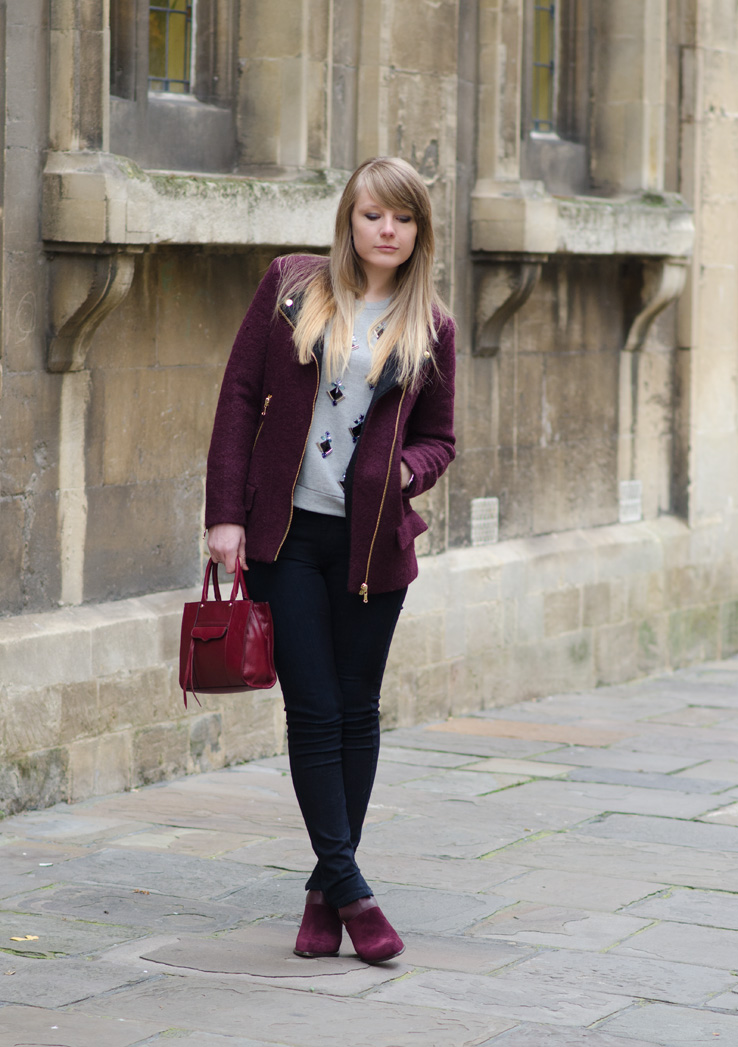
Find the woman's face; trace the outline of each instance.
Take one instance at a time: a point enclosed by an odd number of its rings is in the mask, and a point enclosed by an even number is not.
[[[351,225],[355,250],[363,265],[367,277],[371,279],[372,275],[386,279],[389,270],[394,270],[409,259],[414,249],[417,233],[417,223],[409,210],[395,210],[382,203],[371,195],[365,186],[357,194],[351,217]]]

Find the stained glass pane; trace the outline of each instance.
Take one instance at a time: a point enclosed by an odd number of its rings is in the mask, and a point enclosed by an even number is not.
[[[158,0],[149,6],[149,86],[151,90],[184,93],[190,92],[190,76],[192,33],[192,0]]]
[[[554,113],[555,63],[555,4],[535,4],[534,9],[533,32],[532,104],[532,124],[535,131],[555,131]]]

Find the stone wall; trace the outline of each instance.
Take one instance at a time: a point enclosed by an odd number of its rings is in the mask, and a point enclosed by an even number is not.
[[[648,523],[601,527],[453,551],[425,558],[419,579],[410,588],[390,656],[382,699],[382,726],[403,726],[575,688],[587,689],[730,654],[738,650],[738,515],[728,521],[691,527],[671,517]],[[202,707],[191,699],[185,711],[178,682],[179,633],[182,603],[199,595],[195,588],[0,620],[2,731],[0,738],[0,791],[3,812],[122,790],[283,750],[284,720],[279,689],[229,696],[202,696]]]
[[[619,680],[738,651],[738,576],[735,559],[738,494],[736,269],[738,262],[738,11],[719,0],[619,0],[618,5],[561,0],[557,136],[535,137],[530,125],[531,8],[526,0],[396,0],[359,4],[345,0],[199,0],[194,92],[189,98],[153,97],[147,92],[147,3],[98,0],[0,1],[0,95],[4,99],[1,245],[0,446],[0,808],[7,810],[88,796],[283,749],[280,693],[210,699],[185,713],[175,682],[180,605],[202,574],[204,463],[219,382],[231,342],[261,274],[275,255],[296,250],[326,251],[340,188],[356,162],[376,153],[403,154],[420,170],[433,199],[438,239],[437,282],[458,317],[457,460],[437,488],[416,501],[431,527],[418,543],[422,571],[408,598],[388,667],[383,724],[404,724],[563,689]],[[471,524],[473,501],[499,510],[499,542],[483,545]]]

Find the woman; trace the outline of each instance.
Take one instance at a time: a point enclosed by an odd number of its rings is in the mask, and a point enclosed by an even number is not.
[[[306,957],[338,954],[344,925],[361,960],[376,964],[400,954],[405,946],[382,913],[354,858],[374,781],[379,747],[379,692],[389,647],[409,582],[418,574],[413,541],[427,526],[410,505],[410,498],[431,488],[454,457],[453,416],[454,325],[435,293],[432,276],[434,243],[429,195],[416,171],[401,159],[377,158],[364,162],[350,178],[339,204],[331,257],[295,256],[275,259],[261,282],[236,339],[224,377],[208,460],[206,518],[210,556],[233,573],[237,557],[249,570],[250,596],[270,602],[275,628],[275,662],[285,702],[290,764],[294,788],[318,862],[306,885],[308,899],[294,952]]]

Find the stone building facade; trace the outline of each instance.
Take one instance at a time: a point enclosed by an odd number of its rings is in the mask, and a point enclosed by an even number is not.
[[[336,202],[349,171],[371,154],[402,154],[421,171],[433,198],[439,242],[436,280],[458,318],[458,459],[435,490],[416,501],[430,526],[393,649],[383,699],[384,724],[405,724],[571,688],[587,688],[738,651],[738,461],[736,379],[738,356],[738,7],[723,0],[432,0],[196,0],[188,28],[180,0],[5,0],[0,3],[2,134],[0,482],[0,807],[6,811],[125,788],[282,749],[283,721],[278,691],[209,699],[185,714],[175,676],[181,603],[202,574],[203,468],[219,384],[232,339],[261,274],[275,254],[328,248]],[[168,47],[191,35],[175,78],[176,55],[154,53],[163,18],[172,24]]]

